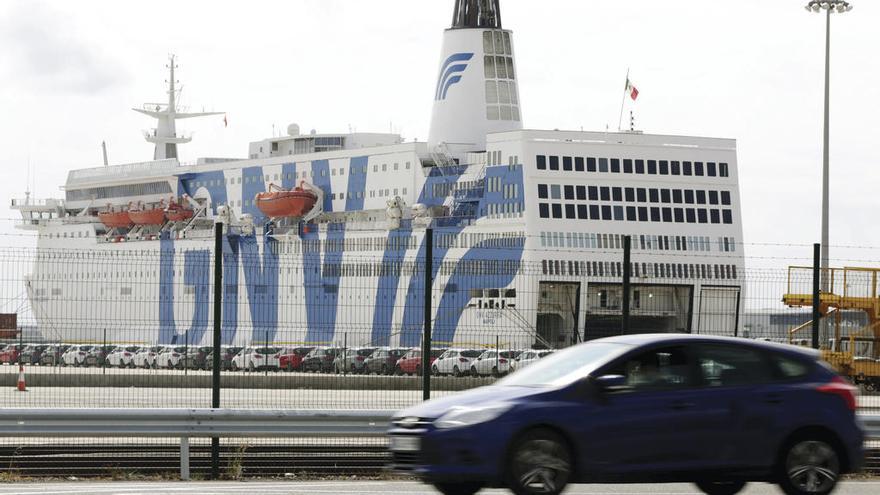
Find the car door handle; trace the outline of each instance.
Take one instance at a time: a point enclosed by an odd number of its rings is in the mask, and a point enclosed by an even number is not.
[[[671,409],[676,410],[682,410],[689,409],[695,406],[694,402],[682,401],[674,401],[670,406]]]

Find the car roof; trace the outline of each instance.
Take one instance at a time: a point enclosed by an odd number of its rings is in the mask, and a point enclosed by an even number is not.
[[[815,359],[820,356],[820,351],[812,349],[793,345],[736,337],[686,334],[635,334],[609,337],[595,340],[590,342],[605,342],[636,346],[655,344],[675,344],[711,343],[741,345],[798,355],[808,358]]]

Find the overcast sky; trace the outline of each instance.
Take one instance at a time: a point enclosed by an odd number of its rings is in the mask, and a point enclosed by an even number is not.
[[[139,134],[154,122],[129,108],[164,99],[167,54],[178,54],[184,106],[228,111],[229,127],[223,128],[222,117],[185,121],[180,128],[195,132],[194,143],[180,147],[183,161],[203,156],[246,157],[248,142],[271,136],[293,122],[323,132],[395,130],[409,139],[426,139],[443,29],[450,24],[453,0],[304,0],[229,2],[151,0],[147,2],[4,0],[0,6],[0,98],[2,143],[0,197],[23,197],[29,162],[37,197],[61,196],[67,170],[101,165],[101,140],[107,140],[111,164],[150,160],[153,148]],[[503,27],[514,30],[524,125],[528,128],[603,130],[616,127],[626,69],[641,93],[635,108],[638,128],[646,132],[733,138],[737,140],[746,243],[808,244],[819,240],[824,28],[824,17],[804,11],[805,0],[680,0],[672,3],[653,0],[502,0]],[[880,81],[880,1],[853,0],[854,11],[832,18],[832,245],[880,246],[878,148]],[[809,256],[808,248],[782,250],[749,245],[749,256]],[[847,252],[848,259],[880,259],[880,249]],[[5,199],[1,217],[15,218]],[[10,221],[4,221],[0,232],[12,232]]]

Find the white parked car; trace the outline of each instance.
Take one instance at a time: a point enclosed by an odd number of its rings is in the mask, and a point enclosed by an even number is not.
[[[120,346],[115,348],[112,352],[107,355],[107,362],[108,366],[121,367],[119,368],[134,367],[134,356],[139,350],[138,346]]]
[[[133,357],[134,366],[141,368],[150,368],[154,367],[158,354],[165,348],[162,346],[154,346],[150,347],[142,347]]]
[[[61,362],[62,366],[84,366],[97,365],[97,358],[93,352],[97,346],[91,345],[73,345],[62,355]]]
[[[156,356],[155,367],[158,368],[166,368],[170,369],[180,367],[182,366],[182,361],[186,351],[186,346],[175,346],[173,347],[166,347]]]
[[[242,369],[246,371],[253,371],[269,369],[279,371],[279,356],[282,348],[274,347],[255,347],[247,346],[232,359],[232,366],[234,370]]]
[[[499,352],[495,350],[486,350],[477,358],[471,361],[471,366],[470,371],[473,376],[488,376],[490,375],[498,377],[511,372],[510,364],[512,360],[510,357],[514,351],[503,351]]]
[[[432,366],[432,372],[436,375],[444,375],[451,374],[455,376],[462,376],[470,373],[472,361],[479,357],[484,351],[480,350],[464,349],[449,349],[436,359]]]
[[[553,353],[553,350],[527,350],[522,352],[517,360],[513,364],[514,370],[519,370],[540,359]]]

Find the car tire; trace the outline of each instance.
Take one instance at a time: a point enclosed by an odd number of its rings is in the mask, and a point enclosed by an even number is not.
[[[567,485],[572,473],[572,456],[567,442],[561,435],[552,430],[541,428],[537,428],[526,432],[515,441],[510,451],[505,475],[508,487],[517,495],[525,495],[542,494],[557,495],[563,491]]]
[[[439,369],[436,365],[432,367],[432,374],[436,376],[441,376],[440,371],[439,373]]]
[[[470,371],[472,376],[477,377],[481,376],[480,375],[475,366],[472,366]]]
[[[492,375],[497,378],[501,376],[497,367],[493,367],[492,370]]]
[[[478,483],[454,483],[451,482],[447,483],[434,483],[435,488],[444,495],[472,495],[477,493],[482,487],[482,485]]]
[[[841,463],[839,453],[832,443],[823,438],[809,437],[798,437],[786,444],[782,451],[777,468],[779,486],[786,495],[825,495],[834,490],[840,475]]]
[[[381,375],[388,375],[388,368],[386,364],[383,364],[381,368]]]
[[[454,366],[453,371],[453,376],[457,377],[461,377],[463,375],[458,367],[459,366]]]
[[[699,481],[694,484],[703,492],[708,495],[734,495],[742,490],[747,483],[743,481]]]
[[[289,361],[286,366],[285,371],[288,372],[288,373],[293,371],[293,368],[291,363]]]
[[[256,367],[254,363],[255,362],[250,362],[249,367],[249,371],[253,373],[254,372],[256,372]]]

